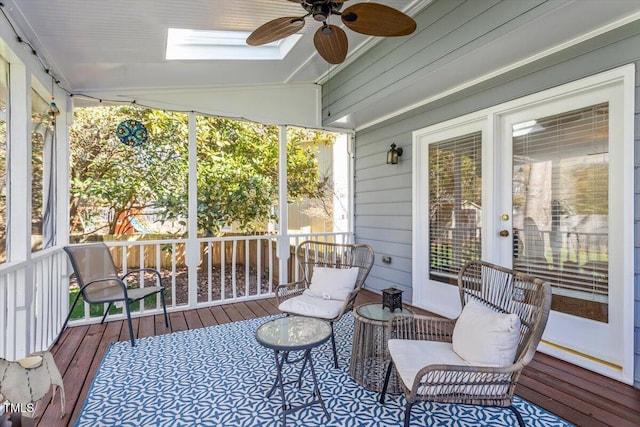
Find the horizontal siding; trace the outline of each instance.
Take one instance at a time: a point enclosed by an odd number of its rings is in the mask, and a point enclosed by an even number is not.
[[[360,192],[365,193],[371,191],[376,191],[390,189],[396,189],[401,186],[406,182],[407,177],[411,178],[411,174],[402,174],[383,177],[375,177],[375,167],[368,170],[371,174],[371,177],[365,181],[364,178],[360,188],[359,189]],[[384,166],[394,167],[390,165],[386,165]],[[411,199],[409,196],[409,202]]]
[[[636,206],[640,206],[640,51],[640,22],[633,22],[491,79],[358,132],[355,137],[355,230],[357,240],[372,245],[377,255],[376,264],[366,286],[377,291],[392,285],[404,291],[403,298],[411,302],[412,266],[411,260],[412,246],[412,132],[418,129],[547,89],[626,64],[636,63],[635,122],[635,192]],[[635,276],[636,386],[640,386],[640,251],[640,240],[635,238]],[[398,165],[386,165],[386,152],[392,142],[405,150]],[[640,207],[635,212],[635,235],[640,237]],[[381,263],[382,256],[391,256],[391,264]],[[354,102],[347,99],[339,102]]]
[[[366,215],[399,216],[406,215],[411,216],[412,203],[409,200],[408,202],[392,203],[382,203],[358,204],[360,211],[360,215]]]
[[[358,193],[358,202],[367,203],[369,204],[377,202],[385,203],[394,202],[403,202],[411,199],[411,188],[398,188],[394,189],[382,190]],[[360,212],[356,211],[356,215],[360,215]]]
[[[337,75],[323,96],[323,118],[330,110],[333,117],[340,117],[355,109],[360,105],[367,105],[382,99],[388,94],[405,87],[413,81],[438,69],[444,64],[449,63],[468,54],[500,37],[515,31],[533,17],[543,16],[559,6],[557,2],[540,0],[532,1],[469,0],[465,2],[459,1],[438,1],[431,4],[416,17],[418,31],[407,38],[390,38],[382,41],[373,49]],[[490,69],[491,64],[477,64],[479,76]],[[327,106],[327,100],[332,100],[331,104]]]

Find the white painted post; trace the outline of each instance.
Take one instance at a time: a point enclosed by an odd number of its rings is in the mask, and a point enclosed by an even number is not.
[[[70,170],[70,147],[69,128],[73,123],[73,99],[59,90],[55,93],[58,106],[63,112],[58,119],[60,123],[56,127],[57,148],[56,159],[57,163],[56,226],[56,244],[61,246],[69,244],[70,224],[69,210]],[[53,298],[59,301],[57,308],[50,304],[50,309],[54,310],[54,316],[52,316],[54,323],[52,340],[55,339],[69,311],[69,276],[71,272],[70,264],[66,254],[62,253],[58,262],[62,270],[57,273],[60,279],[53,288],[57,295]]]
[[[279,128],[278,166],[279,168],[278,174],[279,198],[279,227],[280,231],[278,240],[277,253],[279,264],[279,284],[284,284],[288,282],[288,261],[290,254],[290,246],[288,232],[288,214],[287,191],[287,127],[282,124]]]
[[[188,305],[194,308],[197,304],[197,270],[200,260],[200,253],[197,238],[197,172],[196,115],[192,111],[189,116],[188,155],[188,163],[189,167],[188,178],[188,237],[186,245],[186,262],[188,270]]]
[[[10,137],[8,150],[9,168],[8,173],[9,191],[7,200],[9,229],[8,234],[9,261],[23,261],[29,259],[31,255],[31,181],[32,168],[31,161],[31,75],[23,64],[10,60],[10,70],[11,116],[9,133]],[[15,341],[9,343],[8,353],[17,358],[25,357],[30,351],[29,345],[31,341],[31,321],[30,310],[33,282],[32,269],[18,271],[13,294],[15,305],[7,307],[9,320],[13,317],[15,332]]]

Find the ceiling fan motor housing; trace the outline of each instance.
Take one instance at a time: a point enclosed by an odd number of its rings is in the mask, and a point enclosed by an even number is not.
[[[315,20],[319,22],[324,22],[332,14],[337,14],[343,6],[343,3],[336,3],[329,0],[306,0],[301,3],[304,9],[312,15]]]

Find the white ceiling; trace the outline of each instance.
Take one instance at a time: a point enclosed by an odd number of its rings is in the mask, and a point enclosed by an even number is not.
[[[5,0],[5,8],[32,37],[31,41],[42,53],[63,82],[74,92],[176,87],[223,87],[243,85],[305,83],[316,83],[327,71],[329,65],[314,51],[313,34],[320,25],[309,16],[302,31],[303,37],[283,60],[197,61],[165,61],[167,28],[181,28],[199,30],[218,30],[251,31],[269,20],[285,16],[301,16],[306,13],[298,3],[283,0]],[[385,4],[412,13],[432,0],[384,0]],[[369,38],[348,30],[350,54]],[[361,0],[350,0],[349,5],[361,2]]]
[[[182,95],[180,105],[188,107],[188,93],[204,95],[203,89],[217,88],[232,94],[237,90],[258,87],[265,92],[264,99],[274,98],[271,87],[304,87],[323,82],[330,67],[314,50],[312,37],[319,24],[309,17],[302,31],[303,37],[283,60],[189,61],[165,61],[167,28],[178,28],[251,31],[269,20],[284,16],[303,16],[305,11],[295,1],[279,0],[3,0],[4,9],[23,37],[31,43],[65,88],[75,94],[83,93],[106,99],[110,96],[135,99],[145,93],[156,102],[168,106]],[[358,128],[428,98],[436,98],[456,87],[583,36],[597,29],[640,12],[640,0],[569,0],[555,2],[558,6],[553,15],[522,26],[518,34],[509,34],[492,42],[485,52],[479,50],[457,58],[453,64],[444,64],[420,78],[430,84],[413,84],[409,87],[394,90],[394,94],[384,94],[383,100],[371,100],[371,105],[355,105],[344,127]],[[346,63],[331,69],[332,75],[381,39],[363,36],[347,29],[350,47]],[[433,0],[376,0],[414,16]],[[229,112],[215,106],[208,113],[249,117],[235,109]],[[349,0],[349,5],[363,1]],[[251,119],[262,120],[254,115]]]

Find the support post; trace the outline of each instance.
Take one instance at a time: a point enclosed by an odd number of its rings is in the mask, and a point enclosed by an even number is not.
[[[281,125],[279,129],[278,164],[278,179],[279,195],[278,202],[279,230],[280,230],[277,247],[277,254],[279,262],[279,284],[283,284],[288,282],[288,261],[290,254],[290,246],[288,232],[288,214],[287,191],[287,126]]]
[[[194,308],[197,304],[197,270],[200,259],[200,254],[197,237],[197,153],[196,132],[197,130],[195,113],[191,112],[188,116],[189,120],[188,127],[188,162],[189,166],[188,179],[188,237],[186,245],[186,262],[188,270],[188,306]]]

